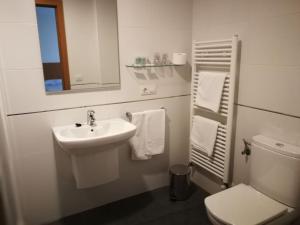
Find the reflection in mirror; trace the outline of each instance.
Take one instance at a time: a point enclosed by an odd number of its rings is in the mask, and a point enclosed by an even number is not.
[[[120,81],[119,74],[118,28],[117,19],[117,0],[36,0],[36,11],[44,76],[46,92],[57,92],[57,91],[119,86]]]

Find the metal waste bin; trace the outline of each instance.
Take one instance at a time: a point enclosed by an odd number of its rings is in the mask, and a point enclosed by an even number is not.
[[[189,197],[190,187],[190,176],[191,172],[189,166],[187,166],[182,164],[178,164],[173,166],[172,166],[169,171],[170,175],[170,200],[176,201],[180,201],[185,200]]]

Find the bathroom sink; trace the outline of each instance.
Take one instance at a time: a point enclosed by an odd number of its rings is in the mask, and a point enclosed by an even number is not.
[[[92,148],[115,143],[128,140],[130,138],[134,135],[136,130],[136,126],[120,118],[115,118],[117,119],[113,119],[98,121],[94,121],[96,122],[96,126],[83,125],[77,128],[74,123],[74,125],[70,125],[58,127],[54,127],[53,130],[54,135],[57,141],[62,148],[72,154],[80,153],[84,153],[86,148]]]

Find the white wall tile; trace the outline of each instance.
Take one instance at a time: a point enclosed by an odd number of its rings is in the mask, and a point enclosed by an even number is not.
[[[6,118],[5,113],[3,107],[4,107],[3,98],[2,94],[0,92],[0,150],[0,174],[1,182],[2,204],[3,208],[5,211],[5,215],[6,223],[11,224],[16,224],[18,216],[17,215],[17,206],[16,202],[13,198],[15,195],[14,183],[15,184],[14,176],[11,176],[13,173],[11,165],[12,159],[12,154],[10,151],[8,144],[7,135]],[[1,68],[0,71],[1,74]]]
[[[56,167],[54,155],[53,153],[49,154],[45,154],[41,152],[40,153],[32,154],[28,153],[21,156],[17,159],[18,165],[18,181],[22,189],[21,194],[21,203],[24,210],[24,216],[25,224],[31,224],[31,221],[50,221],[58,215],[60,214],[60,205],[59,198],[58,185],[56,181]]]
[[[260,64],[277,65],[300,65],[300,28],[299,24],[300,18],[300,13],[294,14],[277,17],[259,18],[254,18],[249,24],[249,49],[247,57],[247,64],[255,64],[262,65]]]
[[[1,103],[0,108],[1,106],[1,110],[3,110],[3,112],[6,116],[7,112],[5,111],[7,111],[7,107],[5,106],[9,105],[7,103],[6,93],[4,92],[5,88],[4,75],[4,69],[1,67],[3,67],[1,57],[0,59],[0,89],[3,90],[0,94],[1,100],[0,98]],[[1,53],[1,49],[0,47],[0,51]]]
[[[29,102],[27,101],[33,102],[37,102],[40,100],[32,97],[35,96],[31,93],[35,93],[39,96],[44,96],[45,94],[43,75],[42,69],[33,69],[29,70],[6,70],[6,76],[3,77],[5,85],[4,86],[7,98],[7,108],[9,112],[13,107],[14,109],[14,104],[17,104],[24,109],[28,108]]]
[[[17,0],[1,0],[0,3],[0,23],[3,22],[22,22],[20,23],[27,22],[34,23],[35,19],[35,15],[34,0],[21,0],[23,1]]]
[[[244,23],[249,21],[250,15],[249,7],[253,4],[252,1],[246,0],[228,0],[224,1],[216,0],[201,0],[197,1],[194,1],[193,14],[193,20],[194,28],[198,29],[203,26],[207,28],[220,25],[234,23]]]
[[[3,67],[6,69],[13,69],[36,68],[42,68],[38,37],[37,26],[32,24],[20,23],[0,23],[0,45],[2,53],[1,53],[3,61]]]
[[[264,66],[244,66],[241,72],[239,81],[239,88],[238,101],[240,104],[249,105],[254,107],[263,108],[275,111],[293,115],[300,116],[300,105],[298,104],[299,100],[300,92],[299,86],[300,82],[300,67]]]
[[[128,27],[145,27],[150,28],[185,29],[191,29],[192,20],[192,16],[191,12],[192,8],[192,0],[163,0],[165,1],[157,0],[148,1],[146,0],[130,0],[124,1],[120,0],[118,1],[119,13],[119,25],[121,28]]]
[[[124,54],[121,54],[121,64],[129,64],[134,62],[135,57],[140,56],[144,56],[152,60],[153,60],[154,53],[164,54],[168,54],[170,61],[172,58],[172,53],[177,52],[185,52],[189,54],[191,52],[191,48],[189,43],[191,43],[191,30],[185,29],[180,29],[148,28],[142,27],[144,28],[121,28],[119,32],[120,32],[120,51]],[[170,69],[173,67],[167,68],[165,69]]]
[[[256,1],[252,1],[252,8],[248,11],[252,11],[251,16],[255,18],[259,17],[278,16],[296,13],[300,12],[300,1],[298,0],[283,0],[285,1],[279,0],[254,0]]]
[[[200,1],[194,1],[194,4],[196,4],[194,8],[196,8],[194,12],[194,23],[197,22],[201,24],[209,24],[209,26],[219,25],[221,24],[230,23],[231,21],[231,16],[230,18],[231,13],[232,1],[227,1],[211,0],[213,1],[207,0],[204,0]]]

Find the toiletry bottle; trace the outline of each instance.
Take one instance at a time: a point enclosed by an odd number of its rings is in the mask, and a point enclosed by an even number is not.
[[[159,53],[155,53],[154,56],[153,63],[154,65],[158,65],[161,64],[161,58]]]
[[[162,55],[162,57],[161,64],[165,65],[168,64],[168,55],[166,53]]]

